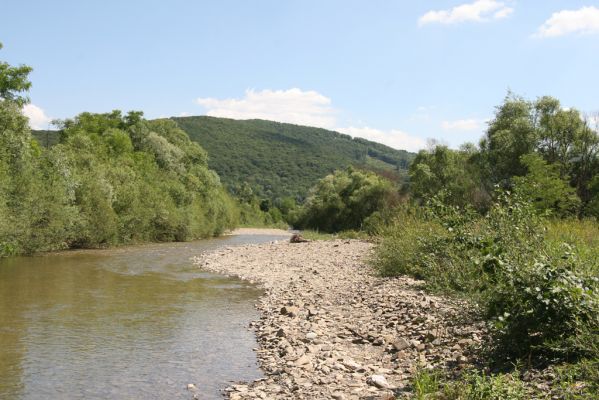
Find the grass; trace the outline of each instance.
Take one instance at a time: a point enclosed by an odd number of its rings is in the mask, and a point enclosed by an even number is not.
[[[598,398],[599,388],[599,361],[582,360],[574,364],[564,364],[556,366],[546,372],[550,381],[546,384],[535,380],[523,379],[523,371],[516,369],[512,372],[491,374],[475,370],[464,371],[457,378],[452,379],[439,370],[418,369],[411,381],[412,397],[418,400],[520,400],[554,398],[569,400],[589,400]]]
[[[466,371],[457,380],[451,380],[443,376],[440,371],[419,370],[415,375],[411,383],[413,388],[414,396],[417,400],[523,400],[531,398],[531,391],[526,388],[524,382],[518,377],[516,373],[490,375],[474,371]]]
[[[546,225],[547,232],[546,237],[547,242],[553,244],[555,248],[561,243],[565,243],[576,248],[578,256],[587,271],[596,276],[599,274],[599,224],[597,221],[588,219],[584,220],[578,220],[569,219],[565,220],[550,220]]]

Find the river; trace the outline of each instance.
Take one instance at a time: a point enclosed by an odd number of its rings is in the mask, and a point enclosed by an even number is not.
[[[220,390],[232,381],[256,379],[262,377],[253,348],[257,346],[253,333],[247,330],[248,323],[259,317],[253,306],[261,291],[246,282],[201,271],[190,262],[190,257],[221,247],[285,239],[280,236],[240,235],[193,242],[142,245],[106,250],[70,251],[31,257],[18,257],[0,260],[0,399],[191,399],[193,394],[185,388],[190,382],[197,386],[200,399],[220,399]]]

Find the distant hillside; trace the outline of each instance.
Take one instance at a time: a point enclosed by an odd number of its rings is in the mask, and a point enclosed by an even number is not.
[[[58,131],[52,130],[32,130],[32,135],[42,146],[47,147],[51,146],[59,142],[59,135]]]
[[[208,152],[210,168],[216,170],[224,184],[231,190],[235,192],[243,182],[248,182],[256,194],[274,200],[278,198],[291,197],[302,199],[317,180],[338,169],[352,165],[366,167],[377,170],[393,171],[402,176],[415,155],[406,151],[393,149],[385,145],[323,129],[262,120],[235,120],[202,116],[173,118],[192,140],[196,141]]]

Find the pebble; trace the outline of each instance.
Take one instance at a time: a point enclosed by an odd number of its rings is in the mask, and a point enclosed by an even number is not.
[[[389,384],[386,379],[383,375],[372,375],[367,379],[367,383],[377,387],[377,388],[381,389],[385,389],[389,388]]]
[[[408,387],[411,375],[420,364],[430,368],[445,368],[458,362],[464,367],[469,361],[462,352],[462,347],[469,348],[483,340],[486,334],[482,326],[472,323],[466,326],[462,317],[472,308],[464,302],[426,295],[419,289],[421,282],[406,277],[380,278],[366,263],[373,246],[367,242],[351,240],[347,241],[316,241],[298,244],[278,243],[233,247],[193,258],[194,263],[203,269],[257,282],[265,292],[256,306],[262,316],[249,326],[256,334],[260,347],[256,353],[266,378],[231,386],[226,393],[230,399],[336,399],[340,400],[393,399],[390,389]]]

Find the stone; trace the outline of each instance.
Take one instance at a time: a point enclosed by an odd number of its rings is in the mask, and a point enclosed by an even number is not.
[[[342,241],[318,241],[297,245],[285,243],[239,246],[198,257],[194,262],[207,270],[257,282],[264,290],[263,295],[256,303],[261,317],[249,327],[256,335],[259,345],[255,351],[266,377],[235,389],[232,385],[226,392],[234,400],[259,399],[300,399],[391,400],[392,393],[409,395],[411,378],[419,363],[425,368],[449,368],[456,372],[467,367],[469,363],[459,364],[460,357],[470,357],[468,337],[475,345],[487,338],[484,324],[461,318],[470,309],[464,301],[416,293],[424,283],[407,277],[385,278],[376,276],[364,260],[373,247],[370,243],[353,240],[344,246]],[[433,297],[438,307],[430,306]],[[193,390],[189,395],[202,394]]]
[[[304,355],[300,357],[295,361],[295,365],[301,366],[304,365],[309,364],[311,360],[309,356]]]
[[[349,369],[349,370],[354,371],[358,370],[363,369],[363,367],[352,359],[347,359],[343,361],[342,360],[342,365]]]
[[[403,350],[410,347],[410,343],[405,339],[403,338],[399,338],[401,339],[394,340],[390,342],[390,344],[393,348],[394,350],[399,351]]]
[[[285,315],[289,317],[295,317],[299,314],[299,310],[297,307],[291,306],[285,306],[280,309],[280,313],[281,315]]]
[[[386,379],[383,375],[372,375],[367,379],[367,383],[380,389],[385,389],[389,388],[389,384]]]

